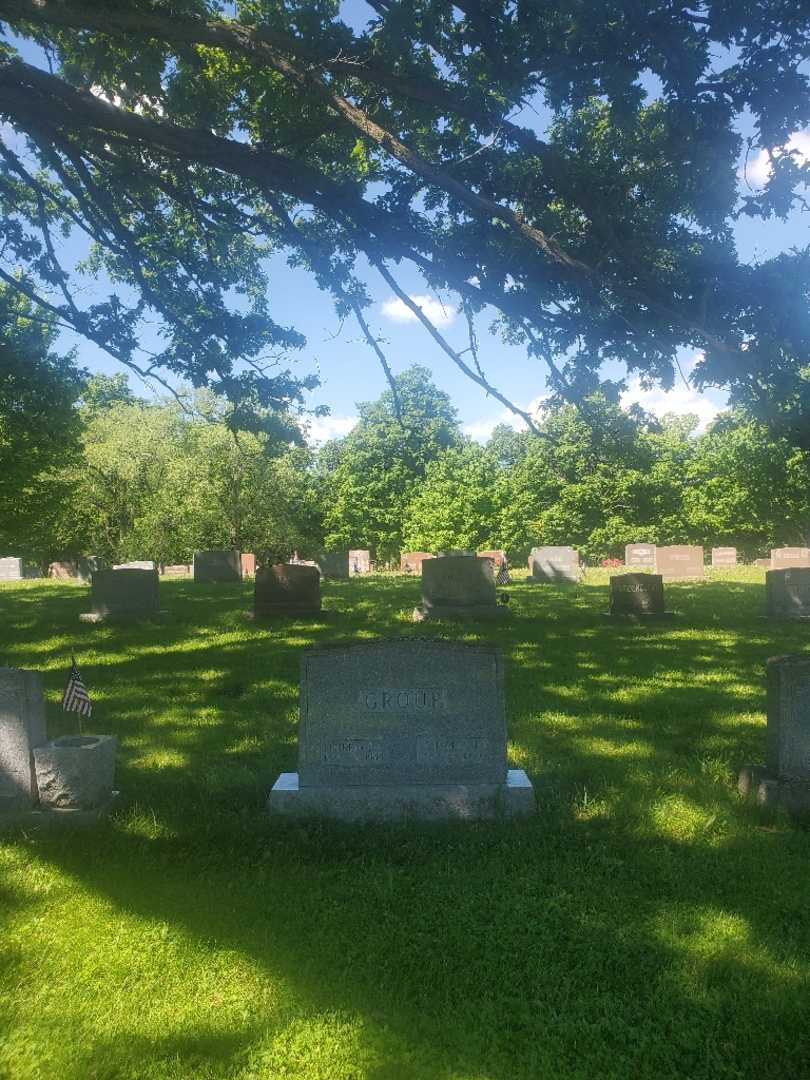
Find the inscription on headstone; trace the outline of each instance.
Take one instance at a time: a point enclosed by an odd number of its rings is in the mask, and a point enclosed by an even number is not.
[[[507,769],[506,736],[501,653],[496,647],[438,641],[416,640],[310,650],[302,657],[299,738],[299,773],[281,775],[271,794],[269,806],[272,812],[358,818],[439,817],[490,817],[500,813],[526,813],[534,811],[533,789],[523,771]]]
[[[552,584],[576,584],[579,580],[580,567],[578,551],[569,546],[544,546],[532,548],[528,563],[530,573],[529,580],[539,583]]]
[[[711,549],[711,564],[713,568],[728,567],[737,565],[737,549],[734,547],[718,547]]]
[[[218,549],[212,550],[195,552],[193,558],[193,574],[195,583],[217,583],[238,582],[242,580],[241,559],[240,551],[233,549]]]
[[[315,614],[321,610],[320,573],[317,567],[301,564],[278,564],[273,566],[260,567],[256,574],[254,590],[254,614],[258,616]]]
[[[661,574],[665,582],[685,580],[703,579],[705,575],[704,560],[704,552],[702,547],[689,545],[669,545],[656,547],[656,573]]]
[[[91,592],[91,612],[80,616],[81,620],[87,622],[100,622],[107,618],[144,618],[160,614],[159,595],[159,579],[157,570],[125,569],[100,570],[92,575]]]
[[[768,616],[775,618],[810,618],[810,568],[794,568],[770,570],[766,572],[766,596]]]
[[[625,546],[625,565],[629,567],[648,567],[655,568],[656,545],[644,543],[633,543]]]
[[[0,812],[30,809],[37,802],[37,791],[32,750],[47,740],[42,683],[38,673],[8,668],[0,668]]]
[[[421,574],[423,560],[434,559],[434,554],[426,552],[407,552],[401,554],[400,565],[401,572]]]
[[[672,615],[664,610],[664,589],[661,575],[645,573],[628,573],[610,576],[610,616],[661,617]]]
[[[491,619],[503,617],[508,613],[506,607],[497,603],[494,568],[491,560],[470,556],[446,556],[441,558],[424,561],[422,565],[422,603],[414,612],[414,620],[449,618],[453,619],[482,618]]]
[[[802,547],[784,547],[771,550],[771,556],[770,565],[771,569],[802,568],[810,567],[810,548]]]

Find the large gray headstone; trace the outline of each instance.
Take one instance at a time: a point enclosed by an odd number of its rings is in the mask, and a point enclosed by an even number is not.
[[[647,543],[633,543],[625,546],[625,565],[629,567],[647,567],[651,569],[655,568],[656,545]]]
[[[318,613],[321,609],[320,574],[318,567],[300,564],[279,564],[265,567],[260,567],[256,574],[254,589],[254,614],[258,616],[309,614]]]
[[[416,620],[436,618],[501,618],[506,612],[505,606],[498,605],[494,570],[492,560],[466,556],[449,556],[423,561],[422,566],[422,604],[413,614]]]
[[[29,809],[37,803],[37,791],[32,750],[47,741],[44,701],[41,679],[38,673],[8,668],[0,668],[0,813]]]
[[[421,573],[422,565],[424,561],[435,557],[432,553],[419,551],[401,553],[400,568],[402,572],[409,573]]]
[[[531,786],[523,773],[507,771],[506,734],[501,653],[497,647],[425,640],[398,641],[309,650],[302,655],[298,774],[282,774],[270,795],[270,811],[282,813],[306,813],[349,818],[448,817],[485,817],[505,813],[531,812],[535,807]]]
[[[767,661],[767,689],[768,693],[767,712],[766,763],[769,770],[780,778],[810,780],[810,654],[774,657]]]
[[[213,550],[195,552],[193,558],[193,571],[194,581],[199,583],[238,582],[242,580],[241,559],[240,551],[233,549],[217,549]]]
[[[766,574],[766,590],[767,614],[774,618],[810,618],[810,568],[795,568],[768,570]]]
[[[702,547],[691,545],[670,545],[656,547],[656,573],[661,574],[665,582],[673,581],[702,579],[705,577],[704,552]]]
[[[323,554],[318,560],[320,571],[324,578],[341,579],[345,579],[350,576],[349,551],[342,551],[340,552],[328,552]]]
[[[711,550],[711,564],[713,568],[717,568],[733,566],[737,566],[737,549],[734,547],[713,547]]]
[[[370,549],[350,549],[348,553],[349,561],[349,572],[351,576],[358,574],[366,574],[372,572],[372,558]]]
[[[771,556],[770,565],[771,569],[802,568],[810,567],[810,548],[802,547],[785,547],[771,550]]]
[[[80,618],[84,621],[98,621],[108,618],[134,618],[154,616],[160,613],[158,572],[154,570],[128,569],[101,570],[92,576],[91,591],[91,612]]]
[[[544,546],[532,548],[528,563],[530,574],[529,580],[540,583],[549,584],[576,584],[579,580],[580,561],[578,551],[571,546]]]
[[[614,616],[661,617],[666,615],[664,604],[664,589],[661,575],[645,573],[628,573],[610,576],[610,614]]]

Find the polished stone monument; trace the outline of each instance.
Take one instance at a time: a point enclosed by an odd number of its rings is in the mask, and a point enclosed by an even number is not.
[[[217,549],[195,552],[193,558],[193,575],[195,583],[233,583],[242,581],[241,554],[237,549]]]
[[[672,619],[673,613],[665,610],[663,578],[659,575],[648,573],[634,573],[617,574],[610,577],[610,607],[609,616],[614,617],[626,617],[642,619]]]
[[[767,720],[765,765],[746,765],[740,771],[738,785],[741,794],[767,807],[783,806],[790,810],[807,814],[810,810],[810,653],[773,657],[767,661]]]
[[[462,556],[448,556],[424,561],[422,565],[422,604],[414,610],[413,619],[419,621],[438,619],[496,619],[505,617],[508,610],[506,606],[498,604],[493,564],[491,560],[466,555]]]
[[[307,650],[301,663],[298,773],[282,773],[271,791],[268,807],[273,815],[320,816],[351,820],[474,819],[535,813],[534,790],[524,771],[508,769],[501,651],[495,646],[415,639]]]
[[[253,617],[269,617],[277,615],[307,615],[318,614],[321,610],[320,573],[316,566],[289,563],[260,567],[255,576]]]
[[[810,619],[810,567],[794,567],[786,569],[768,570],[766,574],[766,604],[768,617],[779,619]]]
[[[528,562],[529,574],[527,581],[546,584],[575,584],[579,582],[580,572],[579,552],[571,546],[544,546],[532,548]]]
[[[84,622],[98,623],[111,619],[127,620],[154,617],[166,614],[160,610],[159,591],[159,579],[157,570],[125,569],[100,570],[92,575],[91,590],[91,611],[78,617]]]
[[[686,545],[669,545],[656,547],[656,573],[660,574],[665,582],[670,582],[690,580],[701,580],[705,578],[704,553],[702,546]]]
[[[652,570],[655,566],[656,545],[645,543],[633,543],[625,546],[625,566],[630,567],[647,567]]]
[[[44,700],[40,675],[36,672],[0,667],[0,814],[30,809],[36,805],[38,799],[33,759],[33,749],[47,740]]]

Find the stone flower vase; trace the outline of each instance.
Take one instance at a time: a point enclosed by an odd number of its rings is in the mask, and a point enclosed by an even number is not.
[[[40,806],[44,809],[53,810],[69,809],[92,810],[103,806],[111,800],[113,790],[117,737],[110,735],[74,735],[57,738],[34,748],[33,755]]]

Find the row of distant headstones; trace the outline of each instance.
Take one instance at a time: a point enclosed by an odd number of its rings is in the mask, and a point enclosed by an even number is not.
[[[213,573],[215,580],[252,576],[256,569],[256,555],[228,550],[195,553],[194,564],[156,564],[148,559],[113,565],[112,569],[157,569],[166,576],[194,575],[202,580]],[[681,577],[702,576],[705,561],[704,548],[691,545],[672,545],[632,544],[625,547],[625,567],[654,567],[666,576]],[[327,553],[317,561],[293,559],[301,565],[317,565],[324,575],[338,577],[371,572],[375,566],[372,554],[367,548]],[[580,567],[579,553],[572,546],[533,547],[529,560],[529,571],[536,572],[538,565],[547,562],[559,573],[565,574],[566,568]],[[785,547],[772,550],[770,558],[753,560],[755,565],[768,569],[810,566],[810,548]],[[83,560],[54,562],[49,566],[49,576],[89,578],[92,571],[104,568],[100,559],[89,557]],[[0,557],[0,580],[16,580],[40,576],[40,569],[21,557]],[[732,547],[711,548],[711,566],[717,568],[738,565],[737,549]],[[436,557],[429,552],[406,552],[401,555],[400,569],[405,572],[419,572],[423,561]],[[491,558],[497,567],[506,562],[506,553],[503,549],[477,552],[479,557]],[[473,555],[477,553],[464,551],[448,553],[452,555]]]

